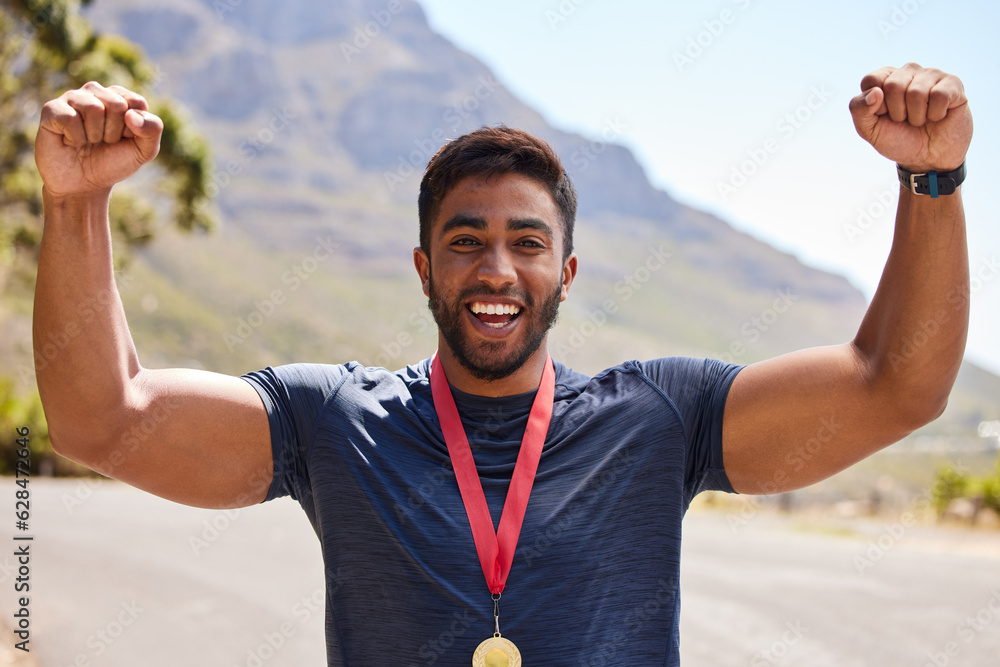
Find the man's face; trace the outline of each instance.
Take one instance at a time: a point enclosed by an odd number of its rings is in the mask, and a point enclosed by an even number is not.
[[[565,299],[576,271],[576,256],[563,260],[563,230],[559,210],[547,189],[535,180],[515,173],[488,178],[472,177],[462,180],[444,197],[431,229],[430,258],[418,247],[413,257],[441,335],[456,358],[476,378],[489,381],[503,379],[521,367],[540,347],[555,320],[560,302]]]

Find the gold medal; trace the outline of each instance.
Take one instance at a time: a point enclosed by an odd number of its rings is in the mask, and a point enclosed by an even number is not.
[[[516,646],[510,641],[498,635],[496,635],[485,640],[479,645],[474,653],[472,661],[473,667],[521,667],[522,663],[520,654]]]

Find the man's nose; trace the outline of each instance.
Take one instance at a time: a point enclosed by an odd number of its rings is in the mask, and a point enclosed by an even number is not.
[[[496,245],[489,248],[482,256],[478,269],[478,279],[495,290],[515,284],[517,280],[517,275],[514,263],[509,250],[501,245]]]

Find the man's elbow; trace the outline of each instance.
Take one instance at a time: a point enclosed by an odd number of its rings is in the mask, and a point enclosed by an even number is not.
[[[53,452],[102,474],[110,476],[109,470],[116,466],[115,459],[119,458],[123,449],[135,435],[135,420],[142,415],[143,397],[133,384],[127,384],[121,392],[103,393],[100,402],[67,399],[66,395],[46,396],[47,392],[42,392],[42,402]]]
[[[134,437],[133,429],[129,429],[129,410],[121,408],[113,409],[108,408],[97,414],[86,415],[82,414],[47,415],[49,437],[54,453],[106,476],[113,477],[114,469],[119,465],[130,439]]]
[[[921,396],[899,397],[890,400],[893,406],[892,413],[894,420],[899,426],[901,430],[909,434],[938,419],[944,412],[948,404],[950,390],[941,395],[929,396]]]
[[[110,476],[109,452],[113,449],[107,436],[88,435],[72,429],[65,432],[57,429],[53,429],[50,424],[49,433],[49,438],[53,451],[58,455],[99,473]]]
[[[946,409],[952,389],[957,378],[958,365],[935,369],[926,367],[903,372],[899,368],[871,362],[867,367],[868,387],[869,395],[885,420],[908,434],[938,419]]]

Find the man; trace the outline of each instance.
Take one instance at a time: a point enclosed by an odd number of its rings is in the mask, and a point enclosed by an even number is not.
[[[419,193],[420,246],[414,250],[414,264],[439,327],[438,355],[397,372],[361,367],[295,364],[234,378],[195,370],[141,368],[114,285],[107,211],[110,189],[156,155],[162,125],[136,93],[91,83],[44,105],[35,156],[44,181],[45,226],[36,291],[34,344],[73,328],[59,360],[37,370],[52,443],[65,456],[168,499],[208,508],[244,506],[289,493],[303,505],[322,544],[327,573],[327,648],[329,665],[443,664],[536,665],[678,665],[680,519],[694,494],[708,488],[745,493],[777,493],[823,480],[940,415],[962,359],[967,329],[968,266],[960,188],[973,125],[960,79],[910,64],[869,73],[849,105],[858,133],[900,168],[901,188],[894,242],[880,286],[854,340],[843,345],[805,350],[742,368],[710,360],[670,359],[623,363],[590,379],[548,360],[547,333],[578,272],[571,244],[576,196],[557,159],[543,142],[508,128],[483,129],[447,144],[430,162]],[[141,444],[122,437],[146,419],[158,425]],[[795,453],[824,428],[824,448],[805,457]],[[921,347],[903,345],[932,320],[937,325]],[[851,175],[823,173],[821,158],[815,168],[834,187]]]

